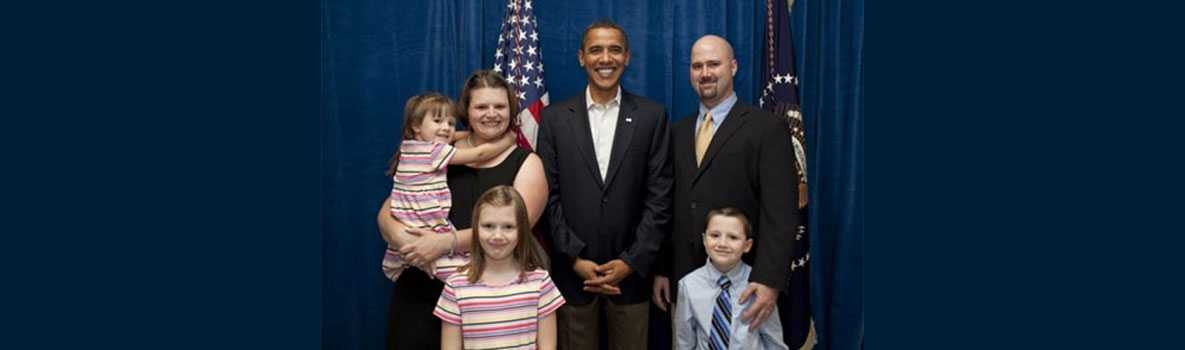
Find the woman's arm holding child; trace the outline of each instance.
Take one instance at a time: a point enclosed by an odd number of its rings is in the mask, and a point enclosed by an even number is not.
[[[391,214],[390,201],[388,197],[384,202],[380,209],[377,219],[378,225],[382,238],[393,247],[398,248],[411,242],[416,238],[416,234],[410,234],[404,230],[408,228]]]
[[[439,258],[447,253],[452,249],[457,252],[467,252],[470,246],[472,237],[472,229],[455,230],[456,238],[455,247],[453,235],[435,234],[427,234],[413,233],[418,237],[413,237],[411,241],[400,247],[400,253],[403,254],[405,260],[410,262],[413,266],[422,266],[427,267],[426,263],[435,261]]]

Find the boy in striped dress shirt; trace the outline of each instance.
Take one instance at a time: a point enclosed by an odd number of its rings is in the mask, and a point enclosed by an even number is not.
[[[743,254],[749,252],[754,241],[750,236],[751,226],[743,213],[733,207],[709,211],[707,225],[703,236],[703,244],[709,258],[706,264],[685,276],[679,281],[677,301],[675,305],[674,324],[676,339],[676,349],[704,349],[717,350],[740,349],[789,349],[783,340],[781,323],[776,308],[770,318],[757,329],[752,329],[740,319],[741,312],[747,304],[751,304],[753,297],[746,301],[739,300],[740,293],[747,287],[751,267],[741,260]]]

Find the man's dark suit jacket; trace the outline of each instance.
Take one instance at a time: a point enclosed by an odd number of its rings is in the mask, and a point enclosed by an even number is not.
[[[705,264],[707,257],[702,241],[709,210],[725,207],[735,207],[745,214],[752,224],[754,247],[743,259],[754,267],[749,280],[785,291],[789,273],[797,217],[795,213],[797,200],[796,164],[788,124],[767,112],[738,101],[715,133],[702,161],[702,166],[697,166],[694,151],[697,112],[675,123],[672,130],[672,161],[674,168],[674,229],[665,245],[659,274],[669,277],[672,288],[676,287],[678,279]]]
[[[583,279],[571,268],[576,256],[600,264],[619,258],[631,267],[632,273],[619,283],[622,294],[609,299],[616,304],[630,304],[648,301],[651,289],[648,278],[669,227],[671,179],[669,122],[664,107],[623,90],[607,174],[602,181],[592,139],[585,94],[552,105],[543,110],[538,151],[543,163],[549,186],[549,197],[544,217],[552,243],[551,275],[566,300],[577,305],[591,302],[594,294],[583,291]]]

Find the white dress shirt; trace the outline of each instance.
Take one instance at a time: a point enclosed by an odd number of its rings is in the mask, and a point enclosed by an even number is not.
[[[595,103],[591,95],[591,90],[586,87],[586,100],[590,126],[595,153],[602,180],[604,180],[608,169],[620,108],[622,93],[619,85],[614,98],[604,104]]]
[[[678,283],[678,294],[674,317],[676,337],[675,349],[683,350],[694,349],[708,349],[709,333],[712,326],[712,316],[715,306],[715,301],[721,289],[716,283],[722,274],[727,276],[731,283],[730,290],[732,310],[729,349],[777,349],[788,350],[788,346],[784,343],[781,323],[776,307],[757,332],[750,333],[749,324],[742,321],[741,316],[747,306],[753,304],[754,296],[745,304],[739,303],[740,295],[747,287],[751,267],[742,261],[730,271],[721,274],[710,262],[695,270],[682,278]]]

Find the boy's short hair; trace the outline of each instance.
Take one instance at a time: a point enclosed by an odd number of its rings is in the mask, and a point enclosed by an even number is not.
[[[743,232],[746,238],[752,238],[752,229],[751,224],[743,212],[733,207],[724,207],[709,211],[706,222],[710,222],[712,218],[716,216],[732,217],[741,221],[743,228]]]

